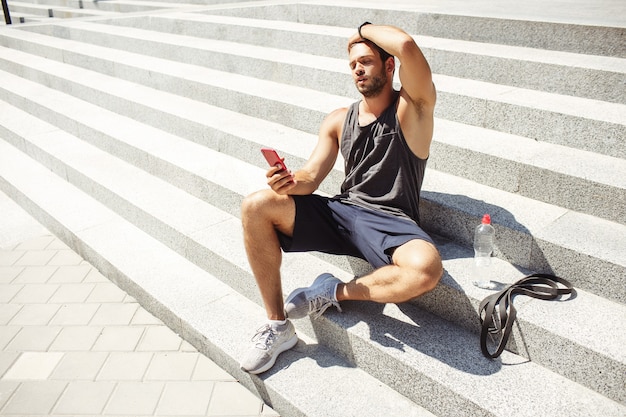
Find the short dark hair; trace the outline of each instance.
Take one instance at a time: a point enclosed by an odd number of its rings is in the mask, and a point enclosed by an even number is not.
[[[383,63],[387,61],[390,57],[394,57],[382,48],[375,43],[367,39],[360,39],[356,41],[351,43],[348,48],[348,51],[350,51],[352,47],[356,44],[360,43],[364,43],[368,45],[373,49],[377,51]]]

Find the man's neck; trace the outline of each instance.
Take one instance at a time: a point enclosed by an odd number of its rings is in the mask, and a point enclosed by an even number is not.
[[[359,109],[359,121],[361,125],[368,124],[377,119],[392,103],[394,96],[394,89],[386,89],[377,96],[366,98],[364,96]]]

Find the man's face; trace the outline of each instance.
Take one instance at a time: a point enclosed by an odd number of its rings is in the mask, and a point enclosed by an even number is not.
[[[352,46],[349,55],[349,62],[353,78],[357,89],[364,97],[369,98],[378,96],[383,90],[388,81],[387,75],[384,64],[376,51],[371,48],[365,43],[357,43]]]

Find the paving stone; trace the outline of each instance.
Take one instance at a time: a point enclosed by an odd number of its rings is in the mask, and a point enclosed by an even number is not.
[[[12,319],[20,310],[24,306],[17,304],[4,304],[0,310],[0,325],[4,326],[8,324]]]
[[[208,415],[213,416],[224,416],[222,415],[238,416],[259,415],[262,409],[263,405],[262,401],[257,398],[242,386],[235,382],[217,382],[215,386],[209,407]]]
[[[12,381],[6,381],[0,380],[0,411],[2,408],[18,387],[20,382]]]
[[[83,281],[83,282],[104,283],[110,283],[110,280],[108,279],[97,270],[89,265],[88,271],[89,270]],[[81,267],[85,267],[84,265]]]
[[[6,371],[10,368],[20,355],[18,352],[0,352],[0,379],[4,375]]]
[[[192,380],[200,380],[223,381],[235,381],[235,378],[218,366],[212,361],[205,356],[201,355],[198,359],[197,363],[192,376]]]
[[[74,282],[76,283],[85,281],[93,269],[90,265],[74,265],[70,266],[58,266],[55,272],[52,276],[48,282],[51,283],[63,283]]]
[[[183,340],[181,346],[180,351],[183,352],[197,352],[197,350],[195,347],[185,340]]]
[[[16,266],[0,266],[0,284],[7,284],[12,282],[25,268]]]
[[[149,367],[145,377],[146,380],[167,380],[171,381],[182,380],[191,380],[192,375],[200,353],[156,353]]]
[[[131,324],[134,325],[159,325],[163,324],[163,322],[140,306],[133,317]]]
[[[171,382],[166,384],[156,411],[156,415],[206,415],[211,398],[211,394],[214,388],[215,383],[207,381],[197,381],[195,382],[179,382],[181,383]]]
[[[13,300],[13,299],[18,292],[21,291],[24,286],[19,284],[0,284],[0,303],[7,303]]]
[[[135,303],[103,303],[93,317],[90,324],[95,325],[128,325],[131,321],[139,305]]]
[[[20,384],[2,411],[3,414],[28,415],[48,415],[57,401],[67,384],[66,382],[56,381],[36,381],[34,382],[24,382]]]
[[[143,378],[153,357],[153,352],[112,352],[107,359],[97,377],[98,380],[125,381],[141,381]]]
[[[61,327],[51,326],[29,326],[21,328],[12,340],[8,343],[4,349],[8,351],[19,351],[23,352],[32,351],[47,351],[50,346],[61,330]]]
[[[15,337],[20,331],[22,327],[12,326],[3,326],[0,335],[0,349],[6,349],[6,347]]]
[[[115,387],[115,383],[111,382],[103,382],[81,381],[79,382],[73,382],[69,383],[65,391],[59,400],[54,410],[55,414],[100,414],[104,408]]]
[[[77,254],[73,251],[68,249],[66,250],[60,250],[52,257],[48,263],[50,265],[61,265],[65,266],[70,265],[78,265],[82,263],[83,259]]]
[[[95,284],[86,283],[78,283],[74,284],[67,284],[60,287],[52,296],[49,301],[51,303],[79,303],[84,302],[93,290],[95,288]]]
[[[57,251],[53,250],[30,250],[25,252],[23,256],[18,259],[15,263],[15,265],[27,265],[32,266],[41,265],[45,265],[56,255]]]
[[[100,306],[98,303],[86,303],[82,304],[63,304],[52,319],[50,323],[52,325],[59,325],[63,326],[74,325],[87,325],[91,320]]]
[[[87,351],[91,349],[100,336],[103,331],[101,327],[93,326],[70,326],[66,327],[63,327],[49,348],[50,351]]]
[[[22,250],[26,251],[51,249],[49,247],[53,241],[57,240],[56,238],[50,235],[42,236],[30,239],[17,245],[13,250]]]
[[[103,303],[108,302],[121,302],[126,298],[126,294],[115,285],[109,281],[97,283],[94,289],[86,301],[89,302],[99,302]]]
[[[49,378],[55,380],[64,380],[68,381],[83,380],[95,380],[109,354],[106,352],[66,352],[61,360]]]
[[[48,324],[52,318],[57,312],[60,306],[56,304],[25,304],[9,323],[10,325],[19,326],[44,325]]]
[[[59,288],[58,284],[26,284],[15,296],[11,301],[14,303],[46,303]]]
[[[15,264],[25,253],[25,251],[12,251],[0,250],[0,265],[3,266],[10,266],[15,265]]]
[[[120,382],[114,391],[104,411],[105,414],[116,415],[131,415],[135,416],[152,415],[156,408],[165,384],[162,382]]]
[[[23,271],[19,275],[13,282],[17,284],[19,283],[23,284],[32,283],[44,283],[48,282],[53,274],[57,271],[58,267],[54,266],[45,265],[43,266],[31,266],[25,267]]]
[[[23,352],[17,359],[8,371],[4,375],[3,379],[24,380],[43,380],[47,379],[63,357],[63,353],[57,352]]]
[[[93,347],[91,351],[134,351],[145,329],[143,328],[112,326],[104,328],[100,336]]]
[[[64,242],[57,238],[53,236],[53,240],[45,248],[45,249],[52,250],[65,250],[70,249]]]
[[[178,335],[165,325],[161,325],[159,326],[148,326],[136,350],[139,351],[179,351],[181,344],[181,337]]]

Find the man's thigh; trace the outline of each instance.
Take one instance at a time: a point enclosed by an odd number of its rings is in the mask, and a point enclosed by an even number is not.
[[[307,195],[305,196],[294,196],[295,208],[295,222],[292,235],[284,234],[279,235],[281,246],[285,252],[297,252],[318,251],[333,254],[354,256],[364,258],[351,241],[351,214],[349,210],[345,210],[338,201],[317,195]]]

